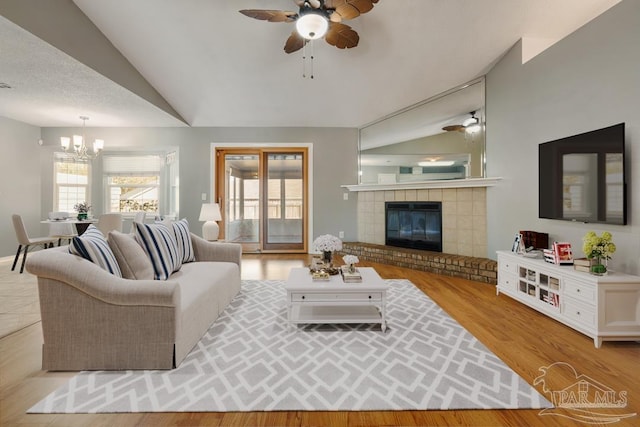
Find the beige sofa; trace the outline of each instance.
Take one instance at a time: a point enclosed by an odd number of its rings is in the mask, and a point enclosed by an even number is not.
[[[191,233],[191,239],[197,262],[186,263],[166,281],[125,279],[114,276],[91,262],[68,252],[66,246],[34,253],[27,262],[27,270],[38,277],[38,284],[44,341],[42,369],[59,371],[66,370],[170,369],[178,366],[220,314],[240,290],[241,246],[233,243],[211,243]]]

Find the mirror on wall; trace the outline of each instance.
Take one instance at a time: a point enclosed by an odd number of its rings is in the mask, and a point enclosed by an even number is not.
[[[376,121],[360,129],[360,184],[384,184],[451,179],[480,178],[485,176],[485,131],[484,126],[485,104],[485,79],[482,77]]]

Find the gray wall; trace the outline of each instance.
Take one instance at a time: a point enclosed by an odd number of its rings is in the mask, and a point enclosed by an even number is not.
[[[40,128],[6,118],[0,116],[0,147],[2,151],[0,159],[0,256],[16,255],[17,243],[11,219],[13,213],[22,215],[29,233],[37,236],[39,232],[41,196],[39,171],[41,147],[37,143],[40,138]]]
[[[86,135],[87,139],[99,137],[105,140],[106,149],[117,148],[145,147],[153,149],[171,147],[179,147],[180,189],[180,218],[187,218],[195,232],[199,234],[202,223],[198,221],[202,192],[210,195],[211,183],[211,143],[313,143],[314,162],[313,167],[313,235],[310,240],[321,234],[330,233],[337,236],[339,231],[345,231],[345,241],[357,241],[356,198],[351,196],[347,201],[343,200],[344,191],[340,185],[357,183],[357,129],[345,128],[87,128]],[[42,128],[43,147],[35,147],[41,151],[41,162],[37,167],[40,173],[38,188],[42,188],[42,201],[38,208],[39,215],[43,217],[53,208],[52,189],[53,170],[52,166],[53,152],[58,149],[60,136],[68,136],[78,132],[78,128]],[[102,201],[94,194],[92,202],[97,212],[101,210]],[[2,249],[1,255],[9,255],[14,248],[13,243]],[[0,171],[0,175],[5,179],[4,171]],[[20,203],[16,193],[15,202]],[[46,234],[46,227],[41,231]]]
[[[488,254],[494,258],[496,249],[510,249],[514,234],[519,230],[532,230],[549,233],[551,239],[571,242],[575,256],[583,256],[581,238],[589,229],[600,233],[606,230],[611,232],[618,248],[609,267],[634,274],[640,274],[640,180],[640,116],[639,111],[640,91],[640,0],[625,0],[525,64],[521,64],[521,44],[516,44],[487,75],[487,176],[504,178],[497,186],[488,189]],[[626,140],[628,200],[628,226],[614,226],[598,224],[584,224],[538,218],[538,144],[548,141],[612,125],[626,121]]]

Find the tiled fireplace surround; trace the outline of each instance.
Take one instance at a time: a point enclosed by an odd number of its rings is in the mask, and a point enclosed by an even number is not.
[[[393,189],[385,189],[366,191],[358,191],[358,243],[346,243],[344,251],[356,254],[363,259],[475,280],[495,284],[497,278],[495,261],[486,258],[487,254],[486,187],[466,188]],[[385,205],[386,201],[442,201],[442,226],[443,252],[439,253],[385,246]]]

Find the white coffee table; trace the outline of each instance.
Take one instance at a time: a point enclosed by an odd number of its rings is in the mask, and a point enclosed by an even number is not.
[[[360,267],[359,270],[363,279],[361,283],[344,283],[341,275],[331,276],[329,281],[313,281],[308,268],[292,268],[285,284],[287,294],[287,319],[290,325],[297,324],[374,323],[380,323],[383,333],[386,329],[386,322],[385,311],[387,286],[374,269],[369,267]]]

